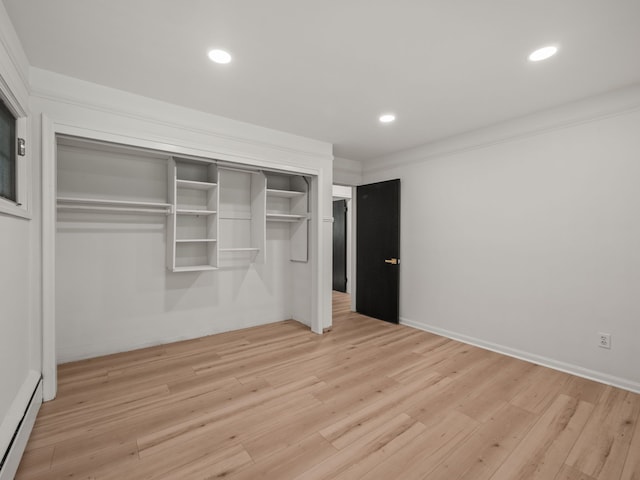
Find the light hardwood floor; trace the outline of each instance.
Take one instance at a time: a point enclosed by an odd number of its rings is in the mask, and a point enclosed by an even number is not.
[[[212,478],[239,479],[311,479],[548,480],[636,480],[640,478],[640,395],[627,392],[402,326],[392,325],[349,312],[348,297],[335,293],[334,298],[334,330],[323,336],[312,335],[306,327],[291,321],[59,366],[59,398],[43,405],[17,476],[21,479],[189,479]]]

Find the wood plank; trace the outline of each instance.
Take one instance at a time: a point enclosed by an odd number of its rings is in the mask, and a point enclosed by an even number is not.
[[[594,478],[583,473],[569,466],[564,465],[558,474],[553,480],[595,480]]]
[[[50,469],[34,475],[24,476],[28,478],[35,480],[48,480],[62,478],[94,478],[99,477],[103,474],[112,470],[117,470],[121,472],[127,472],[134,465],[138,462],[137,449],[135,441],[129,441],[122,443],[112,443],[88,456],[78,456],[71,458],[66,458],[62,461],[56,462],[55,455]],[[16,478],[21,478],[22,474],[20,471]]]
[[[459,447],[462,442],[477,429],[478,423],[466,416],[455,411],[439,418],[427,428],[424,432],[403,448],[384,460],[374,468],[360,478],[368,480],[391,479],[416,480],[429,478],[428,474],[439,465],[448,454]]]
[[[555,398],[562,388],[566,386],[570,376],[562,372],[551,370],[541,366],[537,366],[527,377],[528,381],[528,385],[521,389],[511,401],[512,404],[537,414],[541,413]]]
[[[606,389],[606,385],[587,379],[574,376],[571,376],[566,384],[561,388],[559,393],[570,396],[578,400],[581,400],[590,403],[594,405],[597,404],[601,396]]]
[[[457,410],[481,422],[486,422],[500,409],[516,395],[527,384],[526,379],[530,372],[537,366],[517,359],[506,357],[501,357],[499,362],[493,370],[493,375],[485,379],[481,386],[475,390],[467,397],[458,402]]]
[[[308,412],[303,412],[288,418],[286,423],[282,422],[277,429],[271,431],[245,432],[243,443],[255,462],[263,462],[269,457],[300,442],[305,438],[318,432],[329,424],[334,422],[346,415],[330,405],[324,404]]]
[[[534,426],[512,452],[508,458],[491,478],[493,480],[546,480],[554,477],[562,467],[569,452],[575,443],[590,415],[594,407],[591,403],[579,401],[566,395],[559,395],[556,399],[538,420]]]
[[[602,396],[566,461],[567,465],[598,480],[620,479],[640,410],[640,395],[614,388],[609,386]]]
[[[318,464],[336,453],[336,449],[320,435],[316,433],[290,445],[267,457],[262,461],[242,470],[236,474],[229,476],[234,480],[250,480],[263,479],[267,480],[295,478],[307,470],[309,466]]]
[[[333,444],[336,448],[341,449],[349,445],[359,438],[401,413],[410,405],[420,401],[420,393],[424,393],[429,388],[443,379],[437,375],[433,373],[430,378],[407,385],[398,385],[393,397],[385,396],[320,430],[320,434]]]
[[[365,435],[352,444],[323,461],[315,465],[297,477],[301,480],[327,480],[341,478],[358,478],[354,476],[349,477],[348,473],[353,464],[365,464],[364,474],[370,470],[382,460],[386,454],[394,453],[409,442],[416,436],[425,430],[425,426],[417,422],[405,414],[400,414]]]
[[[301,396],[323,384],[317,378],[312,377],[303,381],[296,382],[277,389],[267,389],[263,391],[253,391],[249,394],[240,396],[236,398],[228,397],[224,405],[219,406],[210,412],[199,415],[181,422],[177,422],[169,427],[138,438],[142,456],[154,446],[165,443],[173,439],[183,440],[185,435],[205,429],[209,425],[214,426],[222,420],[236,414],[242,415],[249,410],[273,399],[279,399],[291,392]]]
[[[632,440],[621,477],[621,480],[640,480],[640,418],[636,422],[635,429]]]
[[[433,470],[428,473],[429,480],[461,480],[465,479],[484,480],[488,479],[495,471],[523,437],[534,420],[534,415],[506,403],[491,419],[477,428],[472,436],[468,437]]]
[[[167,480],[176,479],[207,478],[222,478],[230,476],[248,466],[253,464],[251,457],[241,445],[234,445],[228,448],[213,447],[204,443],[191,446],[188,457],[184,455],[177,459],[166,456],[143,460],[136,465],[130,474],[131,478]],[[110,477],[114,480],[118,480],[117,477]]]
[[[444,414],[453,408],[458,408],[462,409],[466,403],[473,402],[478,392],[482,390],[484,385],[494,374],[493,372],[499,370],[502,359],[498,356],[487,356],[481,361],[476,363],[474,367],[455,379],[451,379],[450,383],[446,385],[441,381],[438,386],[442,388],[433,391],[433,395],[418,404],[412,406],[407,409],[408,414],[426,424],[435,416]]]

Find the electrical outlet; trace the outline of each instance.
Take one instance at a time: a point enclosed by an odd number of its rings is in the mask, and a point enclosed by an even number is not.
[[[611,347],[611,335],[607,333],[600,333],[602,332],[598,333],[598,346],[602,348],[610,349]]]

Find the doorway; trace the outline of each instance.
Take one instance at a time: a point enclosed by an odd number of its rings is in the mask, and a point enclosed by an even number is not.
[[[345,199],[333,201],[333,291],[347,293],[347,204]]]
[[[340,185],[333,185],[332,189],[333,207],[333,243],[332,247],[333,261],[333,269],[332,282],[333,290],[339,292],[351,295],[354,287],[353,274],[355,270],[355,255],[353,251],[355,247],[355,225],[353,193],[355,187]]]

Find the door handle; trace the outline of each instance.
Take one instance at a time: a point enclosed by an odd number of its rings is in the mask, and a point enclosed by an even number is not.
[[[392,259],[385,259],[384,262],[388,264],[392,264],[394,265],[399,264],[399,259],[395,258],[390,258]]]

